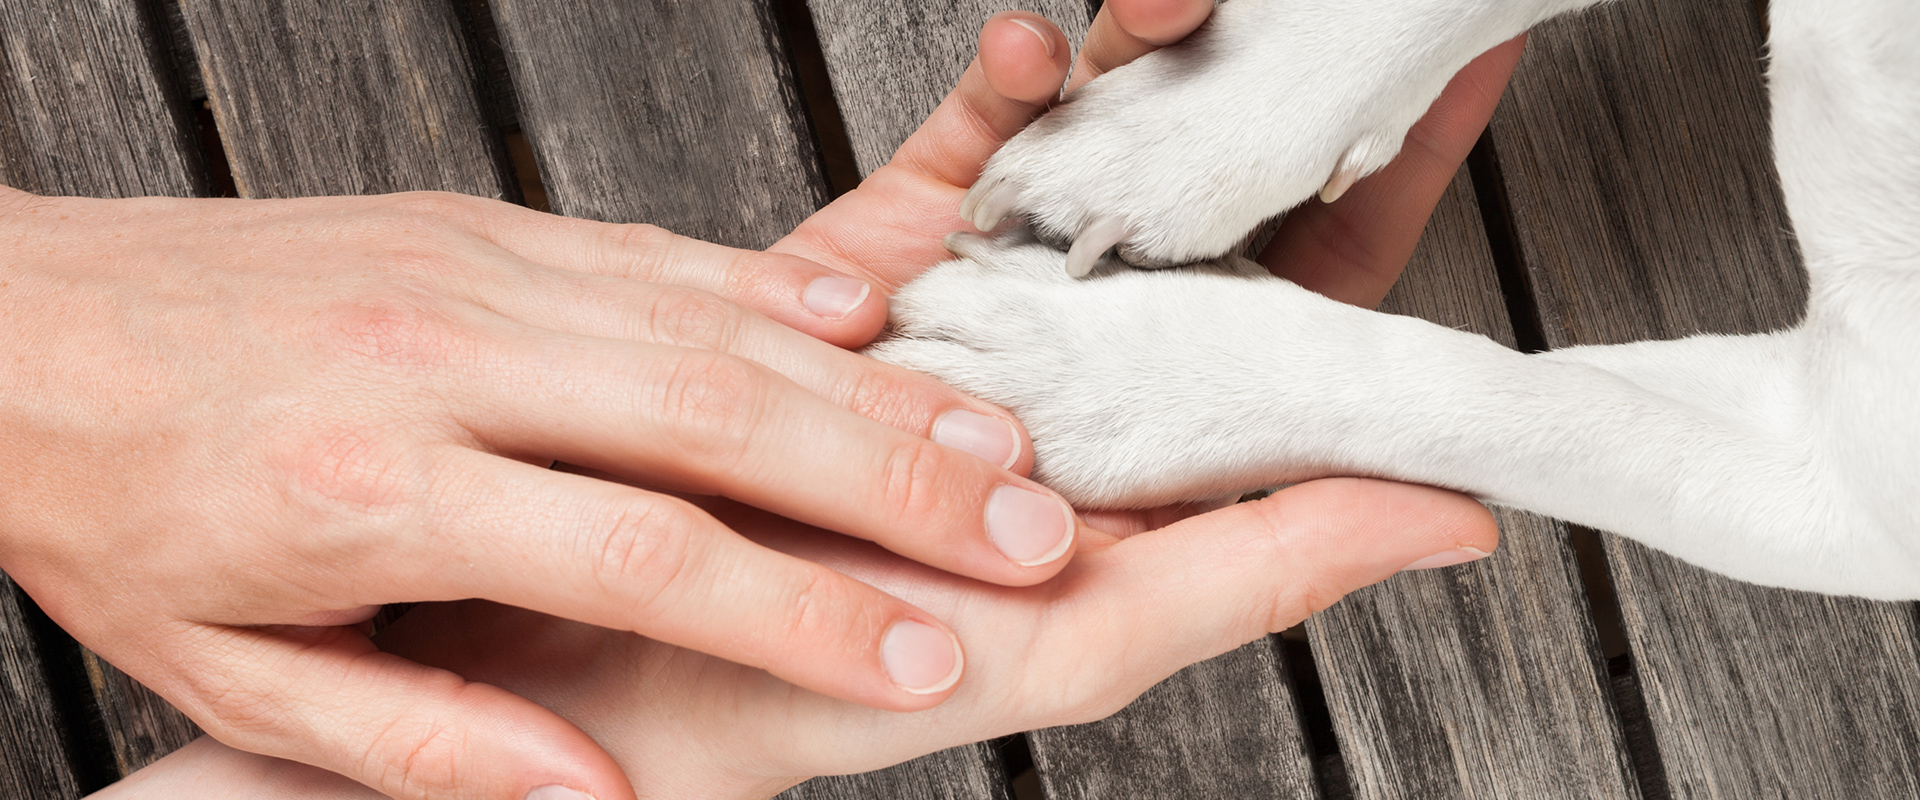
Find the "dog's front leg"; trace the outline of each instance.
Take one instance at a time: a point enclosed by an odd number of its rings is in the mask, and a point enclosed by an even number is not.
[[[1732,577],[1771,585],[1880,598],[1920,598],[1920,565],[1838,475],[1806,393],[1804,335],[1798,332],[1572,349],[1539,356],[1522,355],[1475,335],[1339,304],[1279,279],[1223,271],[1117,271],[1078,282],[1064,277],[1058,253],[1041,245],[969,248],[970,259],[940,266],[895,296],[897,337],[875,347],[875,355],[934,375],[1017,413],[1034,436],[1037,476],[1085,507],[1143,507],[1324,476],[1365,475],[1428,483],[1623,534]]]

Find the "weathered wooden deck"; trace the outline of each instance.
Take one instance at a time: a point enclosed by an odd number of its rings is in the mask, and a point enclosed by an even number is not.
[[[292,196],[439,189],[549,205],[559,214],[654,224],[738,246],[765,246],[882,161],[936,102],[971,55],[977,25],[1006,0],[150,0],[0,0],[0,182],[44,194]],[[1316,617],[1299,636],[1274,637],[1181,673],[1111,720],[948,751],[877,774],[818,780],[791,791],[792,798],[989,798],[1498,797],[1920,798],[1920,634],[1914,607],[1797,594],[1733,584],[1612,536],[1508,514],[1501,553],[1473,567],[1397,577]],[[1750,0],[1630,0],[1540,29],[1488,135],[1451,190],[1391,307],[1531,349],[1781,326],[1797,316],[1806,290],[1768,159],[1759,62],[1763,21]],[[0,577],[0,798],[70,798],[100,787],[190,739],[192,727],[163,703],[79,649]],[[1089,0],[1031,0],[1076,36],[1089,19]]]

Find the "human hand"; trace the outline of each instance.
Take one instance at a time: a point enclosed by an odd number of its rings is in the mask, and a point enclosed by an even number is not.
[[[777,249],[801,253],[887,286],[898,285],[946,254],[937,246],[941,235],[965,227],[955,212],[966,185],[991,150],[1045,106],[1064,68],[1064,58],[1052,56],[1025,30],[997,18],[983,34],[983,60],[968,71],[959,89],[890,165],[783,241]],[[1397,167],[1361,183],[1340,206],[1353,207],[1372,185],[1389,185],[1389,175],[1404,174],[1401,191],[1430,194],[1424,205],[1392,204],[1380,216],[1330,217],[1350,227],[1361,242],[1402,239],[1409,250],[1428,211],[1457,165],[1415,161],[1404,172]],[[1394,262],[1391,247],[1348,248],[1336,239],[1308,240],[1288,248],[1277,244],[1272,252],[1300,254],[1274,259],[1284,264],[1357,264],[1358,284],[1383,294],[1405,258]],[[1450,142],[1463,157],[1483,121],[1469,124],[1475,99],[1451,89],[1435,112],[1451,122],[1436,127],[1436,141]],[[1103,515],[1100,520],[1122,533],[1156,527],[1185,513],[1181,508],[1145,514]],[[1101,65],[1102,53],[1140,52],[1152,43],[1139,35],[1104,48],[1092,41],[1083,52],[1081,71]],[[1365,500],[1390,501],[1402,491],[1429,491],[1364,481],[1356,486]],[[1499,62],[1485,59],[1466,73],[1480,75],[1474,86],[1496,85],[1502,73]],[[1105,11],[1093,30],[1115,32],[1115,24]],[[1244,512],[1236,508],[1222,512],[1221,524],[1234,524]],[[1438,111],[1454,102],[1467,109],[1461,116],[1443,115]],[[1363,294],[1323,290],[1342,299],[1372,301]],[[1317,288],[1312,270],[1291,274]],[[1344,510],[1320,507],[1315,513],[1336,519]],[[1324,213],[1309,208],[1295,212],[1295,219]],[[1496,91],[1482,96],[1488,114]],[[1171,7],[1164,21],[1180,16],[1178,7]],[[1129,4],[1116,0],[1107,9],[1129,8]],[[1330,270],[1324,274],[1339,277],[1344,273]]]
[[[885,306],[866,283],[792,256],[731,251],[646,228],[565,220],[489,201],[440,194],[261,202],[40,198],[0,189],[0,472],[0,564],[63,626],[229,744],[338,770],[396,796],[520,797],[539,785],[568,782],[613,799],[627,791],[617,767],[572,725],[520,697],[383,653],[355,628],[384,603],[482,597],[678,644],[765,669],[825,694],[902,711],[943,701],[960,671],[960,655],[938,618],[828,569],[754,545],[667,490],[724,496],[896,548],[911,557],[986,581],[1031,585],[1056,573],[1071,546],[1072,514],[1056,496],[1013,473],[1029,450],[1006,414],[923,377],[843,351],[879,330]],[[647,490],[546,469],[556,458],[612,474]],[[958,429],[976,456],[928,443]]]
[[[1440,490],[1358,479],[1335,479],[1299,485],[1274,495],[1123,540],[1084,530],[1076,557],[1055,580],[1031,588],[994,587],[926,568],[862,543],[747,510],[721,517],[755,539],[867,581],[947,619],[969,649],[969,680],[941,707],[910,714],[874,710],[805,692],[758,670],[627,634],[482,602],[422,606],[382,635],[382,647],[530,697],[578,723],[618,759],[642,798],[694,797],[731,800],[768,797],[810,776],[872,770],[951,746],[1038,727],[1085,722],[1107,716],[1178,669],[1299,621],[1343,596],[1433,554],[1495,548],[1497,533],[1484,509],[1468,498]],[[292,800],[342,800],[373,796],[348,782],[217,747],[199,745],[168,758],[97,797],[212,800],[268,796]]]

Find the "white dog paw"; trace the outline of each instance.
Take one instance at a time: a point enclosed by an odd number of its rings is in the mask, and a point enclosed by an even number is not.
[[[1081,276],[1110,248],[1133,266],[1161,267],[1218,257],[1236,248],[1258,225],[1317,194],[1331,202],[1360,178],[1386,165],[1399,151],[1405,136],[1460,67],[1500,38],[1491,38],[1511,22],[1471,19],[1460,3],[1278,0],[1237,0],[1219,5],[1212,20],[1180,44],[1149,54],[1092,82],[1010,141],[990,162],[962,205],[962,216],[981,230],[990,230],[1010,214],[1022,214],[1042,239],[1073,243],[1067,269]]]
[[[1083,508],[1136,508],[1227,495],[1265,484],[1235,467],[1242,459],[1220,450],[1242,439],[1222,436],[1254,405],[1234,393],[1256,394],[1231,368],[1238,357],[1218,349],[1232,335],[1203,321],[1221,308],[1221,296],[1245,290],[1251,280],[1284,284],[1249,262],[1237,259],[1189,269],[1147,272],[1111,268],[1085,281],[1067,277],[1060,252],[1029,237],[1011,236],[1000,242],[965,234],[950,237],[948,246],[963,258],[938,265],[892,296],[890,332],[866,351],[876,358],[928,374],[1016,414],[1028,428],[1035,447],[1034,477]]]

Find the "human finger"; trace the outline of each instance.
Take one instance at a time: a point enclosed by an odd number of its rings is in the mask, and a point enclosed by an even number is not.
[[[722,353],[530,331],[499,345],[483,375],[448,390],[457,399],[453,415],[490,451],[536,462],[562,460],[663,489],[726,497],[820,527],[871,541],[917,562],[998,584],[1029,585],[1055,574],[1070,551],[1077,522],[1060,496],[998,465],[860,416],[815,395],[763,365]]]
[[[212,736],[234,747],[316,766],[351,778],[392,797],[407,800],[539,800],[554,796],[556,786],[602,800],[623,800],[635,797],[620,766],[583,732],[554,713],[513,693],[378,651],[364,635],[347,628],[317,628],[200,626],[189,634],[201,652],[219,659],[175,669],[177,684],[168,696]]]
[[[1212,14],[1214,0],[1108,0],[1095,16],[1065,89],[1070,92],[1105,73],[1130,62],[1147,53],[1178,41],[1188,35]]]
[[[903,285],[931,265],[951,257],[940,244],[942,235],[970,229],[956,212],[962,197],[990,156],[1056,100],[1067,73],[1070,44],[1051,22],[1030,12],[1002,12],[982,25],[979,56],[969,65],[954,88],[891,159],[856,188],[804,222],[770,250],[799,255],[833,268],[870,279],[889,289]]]
[[[1103,688],[1093,681],[1087,697],[1061,698],[1078,712],[1046,724],[1106,716],[1130,695],[1120,689],[1140,691],[1184,666],[1227,651],[1270,632],[1284,630],[1352,592],[1404,570],[1482,557],[1496,548],[1499,534],[1487,509],[1469,497],[1438,489],[1367,479],[1327,479],[1294,486],[1262,500],[1240,504],[1120,541],[1107,550],[1087,554],[1076,575],[1094,575],[1082,607],[1099,609],[1098,618],[1089,620],[1087,636],[1150,645],[1128,648],[1122,668],[1111,673],[1128,675],[1133,685]],[[1059,659],[1081,659],[1093,646],[1077,640]]]
[[[872,282],[795,256],[732,248],[690,238],[647,224],[614,224],[558,216],[480,198],[441,193],[411,193],[389,201],[421,218],[443,220],[477,237],[460,256],[470,260],[513,266],[516,260],[556,270],[701,289],[754,310],[786,326],[841,347],[857,347],[870,341],[886,322],[886,293]],[[503,249],[511,258],[502,260],[498,249]]]
[[[1409,132],[1399,155],[1383,169],[1359,182],[1331,205],[1315,199],[1291,211],[1257,260],[1279,275],[1335,299],[1369,308],[1379,303],[1398,278],[1417,245],[1426,222],[1489,121],[1505,85],[1524,51],[1524,34],[1484,53],[1457,74],[1427,113]]]
[[[1030,12],[1010,11],[994,15],[981,28],[977,58],[963,73],[957,86],[896,152],[891,162],[918,173],[933,176],[952,186],[968,186],[990,154],[1058,98],[1072,47],[1060,30],[1045,17]]]
[[[423,513],[430,541],[418,553],[398,552],[383,578],[393,585],[413,587],[421,593],[407,599],[438,600],[478,597],[612,629],[628,631],[760,669],[825,695],[890,710],[916,710],[945,700],[965,667],[958,643],[942,622],[910,605],[832,570],[755,545],[685,500],[616,483],[464,451],[438,467],[454,484]]]
[[[730,354],[770,368],[817,396],[868,418],[979,457],[1022,474],[1032,461],[1023,428],[1009,413],[964,394],[928,376],[871,359],[795,331],[720,296],[695,288],[536,268],[529,271],[530,292],[521,287],[493,295],[482,289],[482,302],[512,319],[546,329],[598,338],[650,343]]]

